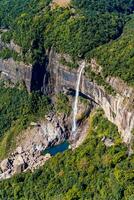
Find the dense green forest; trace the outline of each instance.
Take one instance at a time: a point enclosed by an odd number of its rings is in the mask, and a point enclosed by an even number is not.
[[[81,9],[85,9],[83,10],[89,12],[89,10],[95,12],[93,11],[97,12],[96,11],[100,13],[106,12],[125,13],[129,14],[133,12],[134,6],[134,1],[132,0],[102,0],[73,0],[73,1],[78,8]]]
[[[0,158],[5,157],[10,150],[14,148],[15,148],[15,139],[18,134],[24,129],[27,128],[31,121],[33,121],[45,116],[45,114],[47,114],[51,108],[51,106],[49,98],[45,96],[42,96],[38,93],[31,93],[30,96],[24,87],[17,88],[19,87],[11,88],[4,87],[1,83],[0,88]]]
[[[134,175],[133,171],[134,165],[134,156],[129,157],[127,154],[127,148],[121,142],[120,136],[115,126],[105,118],[102,111],[98,109],[98,111],[92,114],[89,121],[90,127],[86,141],[77,149],[75,151],[67,150],[64,154],[59,154],[50,160],[41,168],[37,170],[33,173],[26,173],[15,176],[9,180],[6,180],[0,183],[0,199],[12,200],[19,200],[17,199],[26,200],[40,200],[44,199],[49,200],[79,200],[77,199],[86,200],[134,200],[134,184],[133,186]],[[102,141],[103,136],[111,138],[115,144],[110,147],[106,147]]]
[[[53,47],[57,52],[66,53],[72,56],[73,62],[68,63],[63,59],[61,63],[69,66],[69,68],[78,68],[77,60],[83,58],[89,60],[94,57],[102,67],[102,74],[95,74],[90,67],[86,68],[85,73],[90,80],[96,80],[97,83],[104,86],[107,92],[114,94],[113,90],[106,82],[105,78],[110,75],[120,77],[134,87],[134,0],[72,0],[68,8],[59,7],[51,8],[52,0],[0,0],[0,29],[7,29],[7,32],[0,31],[2,41],[8,43],[13,39],[14,42],[22,47],[22,52],[19,54],[7,48],[0,50],[0,58],[6,59],[11,57],[15,60],[22,60],[26,63],[30,63],[44,66],[46,51]],[[114,125],[106,119],[104,114],[100,109],[91,114],[89,121],[90,126],[85,142],[74,151],[68,150],[62,154],[59,154],[47,161],[45,165],[37,170],[33,174],[29,172],[14,176],[8,180],[0,181],[0,200],[43,200],[41,199],[51,200],[134,200],[134,155],[128,156],[128,146],[123,144],[119,133]],[[25,87],[20,84],[12,88],[4,85],[0,83],[0,159],[5,158],[11,149],[15,148],[15,139],[22,130],[27,128],[31,121],[36,121],[43,117],[50,111],[52,111],[52,104],[49,98],[37,92],[28,93]],[[62,93],[55,95],[55,102],[54,111],[59,115],[65,113],[69,115],[71,111],[71,106],[68,97]],[[104,136],[111,139],[115,144],[107,148],[102,140]]]
[[[103,69],[103,74],[105,77],[108,76],[115,76],[120,77],[128,83],[134,86],[134,16],[132,16],[132,18],[127,24],[124,29],[124,31],[121,37],[120,38],[105,45],[99,47],[91,52],[90,53],[90,58],[95,57]]]
[[[9,30],[2,34],[2,41],[8,42],[12,39],[22,47],[22,54],[18,56],[15,52],[7,51],[7,48],[1,52],[0,57],[7,58],[12,56],[17,60],[23,60],[27,63],[34,63],[41,58],[45,50],[50,48],[53,46],[59,52],[69,53],[74,58],[82,58],[86,57],[89,58],[89,54],[97,57],[97,61],[103,65],[104,65],[104,76],[111,75],[119,76],[124,80],[132,85],[134,78],[133,72],[134,70],[132,63],[134,57],[133,52],[133,23],[134,19],[132,14],[134,9],[134,0],[91,0],[72,0],[69,8],[63,8],[57,7],[52,10],[50,4],[53,0],[14,0],[10,1],[6,0],[0,0],[0,24],[1,28],[5,28]],[[125,24],[127,24],[132,17],[132,22],[124,29]],[[119,40],[117,38],[122,34],[123,36]],[[131,45],[125,45],[130,43],[129,38],[131,38]],[[104,43],[111,43],[105,46]],[[123,55],[127,53],[127,57]],[[99,49],[95,50],[97,46]],[[124,52],[124,46],[126,47]],[[93,49],[93,55],[91,52]],[[111,41],[115,40],[115,42]]]
[[[76,9],[68,9],[58,8],[51,11],[49,4],[51,2],[50,0],[46,1],[42,0],[38,1],[37,0],[23,1],[11,1],[2,0],[1,5],[0,16],[1,26],[10,29],[10,32],[4,33],[13,37],[16,42],[23,47],[24,53],[27,53],[30,47],[31,42],[35,39],[41,34],[44,39],[44,44],[46,48],[53,46],[59,51],[63,51],[69,53],[74,56],[81,56],[85,55],[85,53],[99,45],[108,42],[109,40],[117,38],[122,32],[124,24],[127,18],[126,15],[131,13],[133,9],[133,1],[124,1],[124,4],[120,1],[113,2],[104,0],[95,1],[72,1],[71,7]],[[5,15],[6,12],[9,15]]]

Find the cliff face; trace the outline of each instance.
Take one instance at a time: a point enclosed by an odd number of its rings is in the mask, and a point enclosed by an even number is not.
[[[0,77],[3,79],[8,80],[14,83],[16,83],[22,81],[24,82],[29,92],[31,88],[31,82],[32,70],[32,66],[30,65],[26,65],[22,62],[16,62],[11,58],[6,60],[0,59]]]
[[[28,91],[31,91],[31,89],[35,89],[40,90],[45,94],[57,93],[66,89],[71,89],[75,90],[78,72],[75,70],[69,69],[69,67],[62,64],[61,60],[64,56],[68,62],[72,59],[68,56],[58,54],[52,51],[48,54],[48,59],[44,67],[44,70],[39,68],[38,66],[35,67],[30,65],[26,65],[22,62],[19,63],[14,61],[13,59],[4,60],[0,59],[0,72],[2,78],[8,79],[15,83],[19,81],[24,81],[27,87]],[[107,78],[107,82],[116,90],[116,96],[108,95],[102,87],[98,85],[94,82],[90,82],[83,74],[82,79],[80,87],[80,92],[90,98],[100,106],[104,110],[105,114],[109,120],[116,124],[121,135],[125,143],[130,143],[132,139],[132,132],[134,128],[134,89],[127,86],[123,81],[118,78],[110,77]],[[39,87],[34,87],[37,85]]]
[[[80,87],[80,92],[90,98],[98,104],[104,111],[107,118],[115,124],[117,125],[118,129],[121,134],[122,138],[125,143],[130,143],[132,139],[132,135],[131,133],[134,128],[134,98],[133,93],[134,95],[134,91],[133,89],[128,87],[124,82],[117,78],[115,78],[109,77],[107,80],[111,86],[115,89],[117,93],[116,96],[108,95],[102,87],[97,85],[95,82],[91,82],[83,75],[82,74],[82,79]],[[61,64],[61,55],[51,52],[49,56],[49,64],[48,68],[50,75],[49,83],[47,87],[44,84],[44,92],[48,91],[52,91],[56,93],[65,89],[75,89],[76,86],[77,76],[78,75],[76,70],[69,70],[69,68]]]
[[[26,86],[28,91],[32,90],[31,89],[31,85],[32,69],[32,65],[26,65],[25,63],[21,62],[17,62],[12,59],[13,58],[6,59],[4,60],[0,58],[0,78],[3,79],[11,81],[12,83],[16,83],[22,81],[24,82]],[[0,37],[0,50],[4,49],[2,48],[7,48],[14,51],[18,53],[21,53],[21,47],[14,43],[12,39],[10,43],[4,43],[1,39],[1,34]],[[2,30],[0,31],[5,31],[6,33],[6,30]]]
[[[10,41],[10,43],[4,43],[1,38],[1,34],[0,37],[0,50],[4,48],[10,48],[8,49],[13,50],[18,53],[21,53],[22,49],[21,51],[21,47],[16,44],[15,44],[13,40]]]

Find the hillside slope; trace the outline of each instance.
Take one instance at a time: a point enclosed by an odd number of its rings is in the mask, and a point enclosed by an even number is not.
[[[57,113],[65,122],[67,115],[71,113],[70,105],[72,105],[80,63],[84,60],[86,64],[82,76],[80,86],[81,96],[88,101],[88,107],[92,110],[93,107],[100,107],[104,110],[97,109],[89,116],[88,135],[84,143],[75,150],[68,150],[62,154],[57,155],[45,163],[45,165],[32,173],[28,172],[13,176],[11,179],[0,181],[0,200],[7,200],[99,200],[134,200],[134,156],[133,152],[134,148],[133,144],[134,140],[134,39],[134,0],[75,0],[69,1],[55,0],[0,0],[0,160],[9,155],[16,147],[16,138],[20,134],[28,127],[31,122],[34,123],[41,118],[48,117],[50,125],[53,117]],[[82,124],[81,118],[85,119],[88,115],[85,109],[85,113],[80,115],[78,119],[78,124]],[[26,85],[28,80],[28,93],[22,82]],[[67,128],[71,131],[71,122],[69,122]],[[59,122],[55,123],[56,128],[59,128]],[[108,119],[115,123],[118,127],[108,121]],[[50,146],[55,144],[51,140]],[[92,109],[90,106],[90,101],[92,101]],[[6,80],[3,86],[3,79]],[[49,112],[51,116],[46,116]],[[50,126],[50,136],[52,130]],[[12,44],[15,48],[11,48]]]
[[[63,154],[60,154],[50,160],[41,168],[33,173],[29,173],[16,176],[7,181],[0,182],[0,199],[12,199],[16,200],[20,199],[31,200],[43,199],[50,200],[69,200],[80,199],[95,200],[99,199],[104,200],[132,200],[134,197],[133,188],[134,190],[133,182],[134,174],[133,172],[134,156],[128,157],[127,154],[127,148],[123,146],[119,137],[116,127],[107,120],[104,116],[102,111],[98,111],[91,115],[90,122],[90,129],[86,141],[77,149],[73,152],[69,150]],[[106,138],[111,138],[114,143],[114,145],[110,147],[106,147],[102,139],[105,135]]]
[[[90,56],[96,58],[98,63],[102,66],[104,76],[112,76],[119,77],[130,85],[134,86],[134,40],[134,15],[130,15],[132,19],[128,22],[124,28],[123,33],[117,40],[113,41],[112,41],[108,44],[101,46],[94,50],[92,51]]]
[[[8,50],[7,48],[2,50],[0,57],[7,58],[12,57],[18,60],[23,60],[24,62],[33,64],[38,62],[40,64],[44,62],[44,53],[53,46],[57,52],[70,54],[74,60],[81,58],[90,58],[96,56],[98,61],[104,68],[104,76],[111,75],[119,76],[124,80],[132,85],[133,85],[133,57],[134,59],[133,50],[133,27],[134,19],[133,15],[134,3],[133,1],[109,1],[103,0],[96,1],[86,0],[78,1],[72,0],[69,8],[54,7],[56,9],[51,9],[52,0],[39,1],[35,0],[25,1],[24,2],[19,0],[10,2],[6,0],[0,2],[0,15],[1,27],[10,30],[3,32],[1,37],[4,42],[8,42],[12,40],[22,47],[20,54]],[[5,11],[9,13],[5,16]],[[121,36],[121,38],[117,38]]]

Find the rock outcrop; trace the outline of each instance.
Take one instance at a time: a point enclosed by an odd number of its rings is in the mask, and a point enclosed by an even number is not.
[[[3,160],[0,164],[0,167],[2,171],[2,172],[6,172],[9,168],[10,170],[11,164],[11,163],[9,159],[7,159]]]
[[[32,90],[31,89],[31,85],[32,71],[32,65],[27,65],[23,62],[14,61],[12,58],[6,59],[4,59],[0,58],[0,78],[4,80],[7,80],[14,84],[16,84],[18,82],[24,82],[26,86],[28,91]],[[11,43],[4,43],[1,39],[1,34],[0,36],[0,50],[7,48],[16,52],[19,54],[21,54],[21,47],[14,43],[12,39],[10,42]],[[6,32],[8,30],[1,30],[2,32]]]
[[[22,156],[20,155],[22,154],[17,154],[19,155],[15,156],[15,160],[13,161],[14,173],[20,173],[24,171],[26,167],[26,164]]]
[[[118,79],[118,78],[109,77],[107,80],[111,86],[115,89],[117,93],[116,96],[114,96],[107,94],[103,87],[99,86],[94,82],[89,81],[83,74],[80,88],[80,92],[87,97],[91,99],[99,105],[104,111],[107,118],[117,126],[122,138],[125,143],[130,143],[132,140],[132,132],[134,128],[134,89],[127,86],[123,81]],[[77,76],[77,71],[66,66],[61,63],[61,60],[63,55],[55,53],[54,51],[51,51],[49,57],[49,62],[48,69],[50,76],[48,85],[44,85],[44,93],[49,92],[47,93],[54,92],[52,93],[57,93],[66,89],[74,89],[75,91]],[[91,63],[91,64],[95,65],[95,62]],[[95,67],[98,69],[98,66]]]
[[[32,65],[27,65],[22,62],[18,62],[14,61],[11,57],[10,59],[4,59],[6,60],[0,59],[0,75],[1,79],[10,81],[15,84],[18,82],[24,82],[26,86],[28,91],[32,90],[31,89],[31,85],[32,69]]]
[[[47,119],[44,121],[36,123],[35,122],[31,123],[31,127],[24,131],[18,139],[17,146],[16,150],[12,153],[10,154],[8,158],[0,162],[0,180],[4,179],[9,178],[14,174],[24,172],[28,170],[32,171],[40,166],[42,166],[47,160],[51,158],[51,155],[49,154],[42,155],[42,151],[46,149],[46,148],[62,142],[67,138],[69,137],[69,134],[63,119],[59,119],[59,118],[53,115],[46,116]]]
[[[104,143],[106,147],[110,147],[114,145],[114,144],[113,140],[104,136],[101,141],[104,142]]]
[[[30,65],[25,65],[24,63],[20,63],[13,61],[13,59],[4,60],[0,59],[0,68],[1,76],[3,76],[15,83],[18,81],[24,81],[27,87],[28,91],[31,91],[31,89],[36,89],[40,90],[45,94],[49,94],[56,93],[70,89],[75,90],[77,78],[77,69],[71,69],[67,66],[61,62],[62,58],[66,59],[71,61],[71,58],[69,56],[58,54],[51,50],[47,55],[47,62],[44,66],[45,70],[39,68],[38,66],[34,67]],[[125,143],[130,143],[132,140],[132,132],[134,128],[134,89],[126,85],[123,81],[118,78],[114,77],[108,77],[107,81],[116,91],[116,96],[109,95],[104,89],[103,87],[98,85],[94,82],[89,81],[83,74],[82,81],[80,87],[80,93],[91,99],[95,102],[104,110],[105,114],[110,121],[117,125],[119,131]],[[96,61],[93,59],[91,63],[93,70],[98,73],[101,73],[101,66],[97,65]],[[37,86],[35,88],[34,86],[37,82]]]

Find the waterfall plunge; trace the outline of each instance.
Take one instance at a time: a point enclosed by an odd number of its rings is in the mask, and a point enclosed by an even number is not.
[[[72,129],[72,133],[76,134],[77,127],[76,120],[77,113],[78,109],[78,104],[79,90],[81,78],[82,72],[85,66],[85,61],[83,61],[81,65],[80,65],[78,77],[76,85],[75,102],[74,100],[73,111],[73,120]]]

